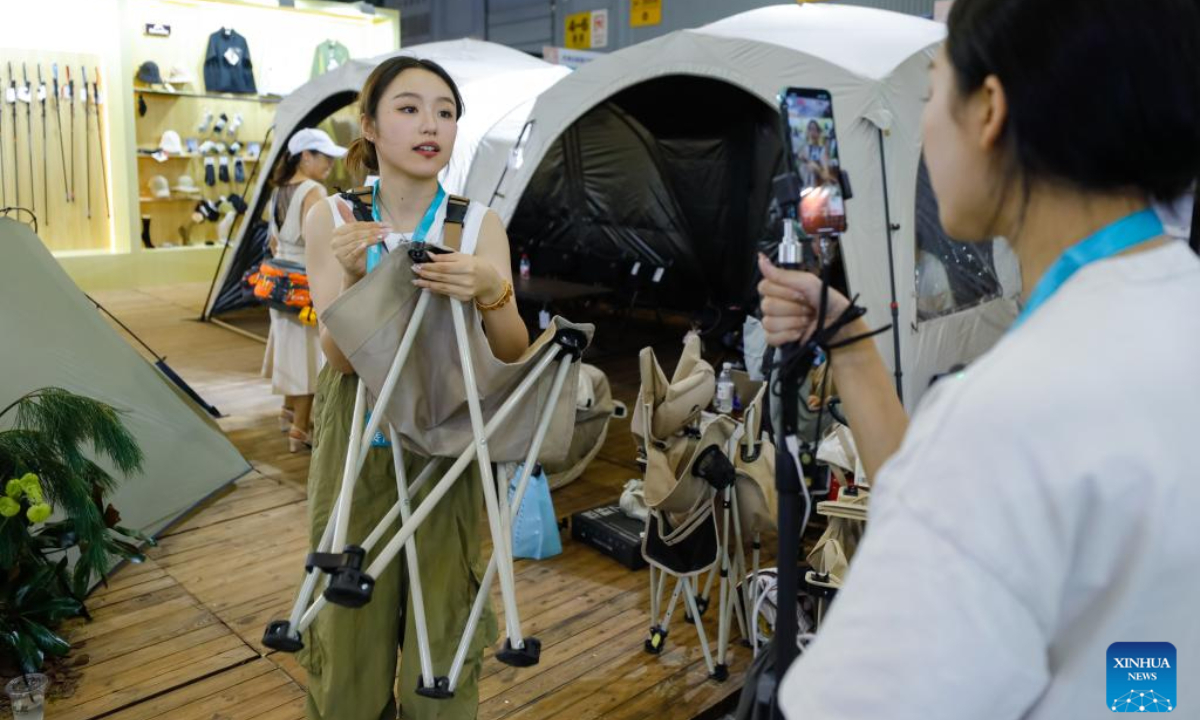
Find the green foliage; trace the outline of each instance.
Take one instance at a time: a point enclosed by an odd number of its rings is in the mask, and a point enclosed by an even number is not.
[[[0,432],[0,478],[4,491],[0,498],[0,611],[0,664],[15,664],[28,673],[39,669],[47,655],[63,655],[70,645],[53,631],[65,618],[88,615],[82,601],[92,579],[107,574],[113,557],[139,562],[144,559],[138,544],[155,544],[140,532],[119,526],[120,514],[104,500],[115,487],[117,480],[88,457],[104,458],[124,476],[142,470],[143,455],[133,435],[122,425],[120,412],[104,403],[52,387],[31,392],[0,411],[0,420],[11,417],[13,426]],[[74,548],[80,553],[73,572],[69,571],[65,553]],[[62,520],[46,522],[55,508]]]

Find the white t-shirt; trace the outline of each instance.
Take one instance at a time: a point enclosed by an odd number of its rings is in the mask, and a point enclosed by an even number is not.
[[[848,577],[814,643],[788,673],[780,691],[788,720],[1017,720],[1078,720],[1109,715],[1107,648],[1114,642],[1171,642],[1177,649],[1178,717],[1200,718],[1200,260],[1181,242],[1085,266],[1024,323],[963,373],[941,380],[924,399],[897,454],[880,471],[871,500],[871,517]]]

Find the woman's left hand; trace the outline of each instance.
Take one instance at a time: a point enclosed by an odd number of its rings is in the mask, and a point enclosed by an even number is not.
[[[498,299],[505,288],[500,274],[491,263],[476,256],[457,253],[437,254],[430,252],[428,256],[432,262],[421,265],[414,265],[413,269],[417,276],[413,285],[464,301],[478,300],[484,303]]]

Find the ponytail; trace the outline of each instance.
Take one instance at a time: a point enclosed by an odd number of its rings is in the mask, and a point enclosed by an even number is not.
[[[298,169],[303,153],[294,154],[287,152],[284,160],[276,165],[271,177],[271,182],[274,186],[279,187],[284,185],[294,176]]]
[[[352,176],[365,176],[371,174],[377,174],[379,170],[378,157],[374,143],[360,136],[350,143],[345,160],[346,168]]]

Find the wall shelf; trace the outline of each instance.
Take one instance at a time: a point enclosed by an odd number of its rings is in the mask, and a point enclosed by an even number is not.
[[[141,87],[134,87],[135,94],[173,98],[185,97],[190,98],[200,98],[218,100],[227,100],[276,104],[282,101],[283,97],[275,95],[257,95],[222,93],[206,93],[179,91],[172,91]]]
[[[247,163],[252,163],[259,162],[261,156],[253,158],[242,156],[236,156],[224,154],[217,154],[207,155],[199,153],[190,153],[186,152],[181,154],[168,154],[167,160],[189,160],[197,158],[214,157],[212,158],[228,157],[231,161],[239,159]],[[138,155],[138,159],[146,159],[158,161],[152,155],[139,150]],[[160,162],[167,162],[165,160]]]

